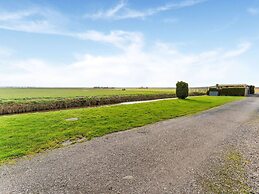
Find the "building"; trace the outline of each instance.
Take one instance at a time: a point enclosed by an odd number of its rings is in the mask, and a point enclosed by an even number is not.
[[[213,96],[247,96],[255,93],[255,87],[251,85],[244,84],[240,84],[224,85],[220,85],[218,84],[215,86],[210,87],[208,91],[208,95]]]

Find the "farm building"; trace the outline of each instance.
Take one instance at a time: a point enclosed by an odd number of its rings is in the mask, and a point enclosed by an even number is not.
[[[213,96],[247,96],[255,93],[255,87],[251,85],[244,84],[234,85],[221,85],[217,84],[216,86],[210,87],[208,91],[208,95]]]

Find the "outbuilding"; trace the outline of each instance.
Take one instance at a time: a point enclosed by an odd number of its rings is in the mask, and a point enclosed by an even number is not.
[[[244,84],[240,84],[224,85],[220,85],[218,84],[215,86],[210,87],[208,91],[208,95],[213,96],[247,96],[255,93],[255,87],[251,85]]]

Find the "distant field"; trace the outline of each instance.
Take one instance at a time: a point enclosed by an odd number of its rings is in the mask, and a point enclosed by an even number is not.
[[[140,89],[136,88],[128,88],[124,90],[122,88],[114,89],[105,89],[83,88],[0,88],[0,99],[10,100],[28,98],[26,99],[53,98],[79,97],[102,96],[127,95],[152,94],[170,94],[175,93],[175,89],[161,88]],[[199,89],[195,88],[197,89],[190,89],[190,92],[204,92],[207,90],[203,88]]]
[[[175,98],[175,89],[136,89],[130,88],[124,89],[120,88],[112,89],[104,89],[82,88],[14,88],[0,88],[0,115],[9,114],[15,114],[20,113],[41,111],[52,110],[56,110],[80,107],[87,107],[104,105],[113,104],[124,102],[147,100],[170,98]],[[190,95],[195,96],[202,95],[206,94],[206,89],[190,89]]]
[[[175,93],[175,89],[128,89],[124,90],[120,89],[103,89],[83,88],[0,88],[0,99],[8,99],[10,100],[26,98],[31,98],[35,99],[42,98],[57,98],[76,97],[80,97],[101,96],[105,96],[124,95],[128,95],[149,94],[158,94],[171,93]]]
[[[259,93],[259,88],[256,88],[255,91],[257,93]]]
[[[117,131],[121,131],[172,118],[196,113],[205,110],[230,102],[242,99],[241,97],[215,97],[203,96],[201,97],[194,97],[184,100],[167,100],[147,103],[127,105],[110,106],[106,106],[94,108],[65,110],[52,112],[34,113],[16,115],[2,116],[0,118],[0,163],[2,163],[22,156],[39,152],[43,150],[54,148],[62,146],[62,142],[69,140],[77,142],[81,138],[89,139]],[[77,120],[68,121],[69,118],[77,118]]]

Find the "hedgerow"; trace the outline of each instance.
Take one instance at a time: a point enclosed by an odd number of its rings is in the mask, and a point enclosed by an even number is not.
[[[219,90],[221,91],[219,91],[221,96],[244,96],[245,94],[245,90],[247,90],[243,87],[232,87],[230,88],[223,88]]]
[[[12,114],[41,111],[56,110],[83,107],[91,107],[103,105],[115,104],[124,102],[149,100],[169,98],[175,98],[177,94],[160,94],[140,95],[118,96],[95,97],[89,97],[67,98],[61,98],[44,100],[40,100],[14,101],[9,101],[0,103],[0,115],[8,114]],[[203,91],[199,92],[197,91],[190,94],[192,96],[199,96],[205,94]]]

